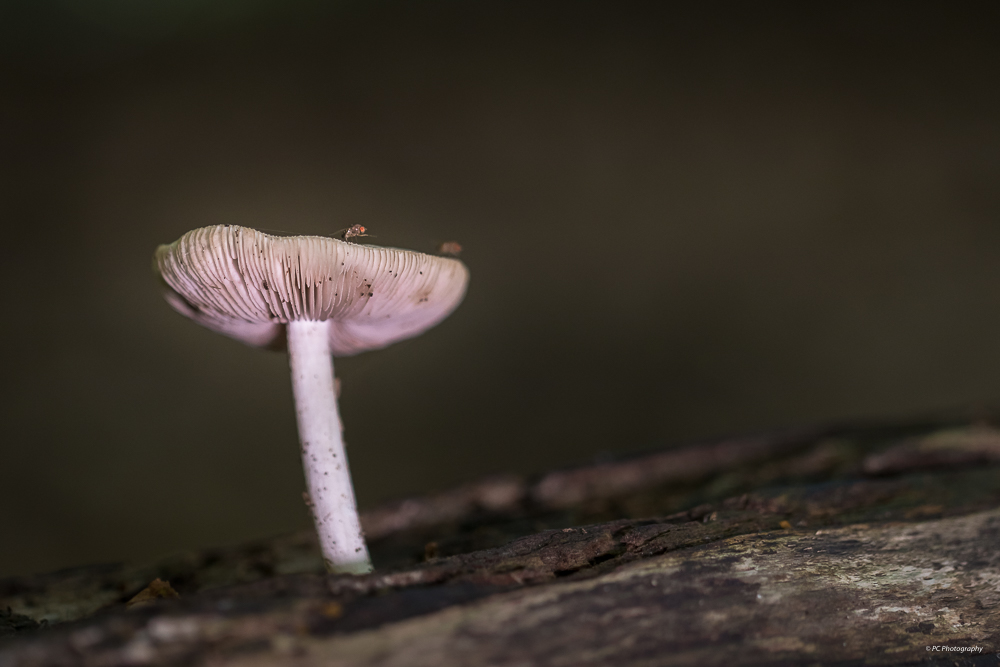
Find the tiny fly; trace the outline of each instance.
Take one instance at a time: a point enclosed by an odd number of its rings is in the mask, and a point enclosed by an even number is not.
[[[353,238],[359,237],[370,236],[366,233],[368,229],[360,224],[356,224],[338,233],[346,242]]]

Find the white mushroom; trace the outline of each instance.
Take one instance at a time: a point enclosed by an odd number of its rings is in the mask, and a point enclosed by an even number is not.
[[[418,334],[440,322],[458,306],[464,296],[469,276],[467,268],[458,260],[404,250],[363,245],[320,236],[276,237],[243,227],[226,225],[195,229],[171,244],[158,247],[154,263],[165,285],[165,298],[178,312],[213,330],[255,347],[281,348],[287,345],[308,496],[324,557],[331,572],[365,573],[372,569],[357,513],[336,401],[332,356],[346,356],[383,347]]]

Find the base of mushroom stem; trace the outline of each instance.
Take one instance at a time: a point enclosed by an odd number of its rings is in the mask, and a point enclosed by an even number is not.
[[[374,569],[371,561],[366,559],[362,561],[334,563],[329,560],[325,561],[327,572],[331,574],[342,574],[361,575],[371,573]]]

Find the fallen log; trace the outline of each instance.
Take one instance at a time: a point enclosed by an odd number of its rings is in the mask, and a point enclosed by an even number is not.
[[[830,427],[716,441],[527,478],[497,478],[434,496],[395,503],[366,514],[377,572],[361,577],[324,575],[316,544],[309,535],[295,535],[224,550],[183,554],[146,566],[103,566],[0,581],[0,666],[109,665],[574,665],[909,663],[997,664],[1000,591],[1000,467],[993,465],[1000,436],[988,420],[951,419],[883,426]]]

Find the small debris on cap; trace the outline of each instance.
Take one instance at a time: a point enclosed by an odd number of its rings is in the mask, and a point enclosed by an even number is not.
[[[458,256],[462,251],[462,247],[458,242],[452,241],[444,242],[438,246],[437,251],[439,254],[451,256]]]

